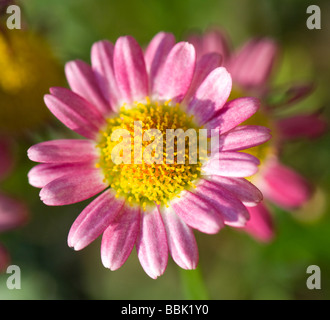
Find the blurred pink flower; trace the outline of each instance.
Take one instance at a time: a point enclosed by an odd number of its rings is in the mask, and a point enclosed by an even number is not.
[[[210,234],[216,233],[225,225],[243,227],[249,218],[249,213],[245,206],[254,206],[262,200],[261,192],[251,183],[243,178],[257,172],[259,161],[256,157],[239,151],[261,144],[270,139],[269,129],[262,126],[237,126],[258,111],[259,103],[255,98],[240,98],[227,102],[232,86],[232,80],[226,69],[220,66],[221,57],[213,53],[202,57],[197,64],[194,46],[186,42],[175,43],[173,34],[161,32],[152,39],[144,53],[135,39],[129,36],[120,37],[114,45],[107,41],[101,41],[94,44],[91,53],[91,66],[80,60],[67,63],[65,70],[71,90],[58,87],[49,89],[51,94],[45,96],[45,103],[52,113],[69,128],[88,139],[74,140],[58,140],[39,143],[28,150],[30,160],[42,163],[33,168],[28,175],[30,184],[41,189],[40,196],[44,203],[51,206],[58,206],[72,204],[98,195],[83,211],[74,222],[68,236],[68,245],[76,250],[83,249],[102,234],[101,256],[104,266],[114,270],[122,267],[135,245],[141,265],[150,277],[156,278],[166,270],[169,252],[176,263],[182,268],[194,269],[198,262],[198,250],[192,228]],[[162,130],[186,127],[216,129],[220,132],[220,142],[219,159],[213,157],[206,163],[188,164],[124,164],[115,166],[110,158],[113,145],[110,138],[113,128],[131,128],[132,123],[140,119],[145,126]],[[209,175],[201,177],[201,170]]]
[[[273,110],[280,107],[287,107],[306,97],[312,90],[312,84],[294,84],[288,89],[274,89],[271,84],[271,77],[279,51],[277,43],[272,39],[267,37],[248,40],[239,50],[232,50],[226,34],[223,30],[214,28],[202,34],[192,34],[187,37],[188,41],[193,44],[196,50],[197,58],[201,60],[204,55],[216,52],[223,56],[223,64],[231,74],[233,81],[233,90],[258,97],[261,101],[263,115],[274,133],[272,141],[272,152],[266,155],[262,162],[260,171],[250,179],[263,193],[265,201],[252,208],[248,208],[251,218],[246,225],[245,230],[259,240],[267,242],[273,239],[275,233],[273,219],[266,202],[269,201],[285,209],[295,209],[301,206],[309,200],[312,194],[312,188],[309,182],[293,169],[282,164],[280,158],[280,149],[282,144],[292,139],[305,138],[315,138],[321,135],[326,129],[326,123],[320,114],[300,114],[280,119]],[[271,101],[275,93],[281,94],[281,98],[276,101]]]
[[[28,215],[27,208],[23,202],[5,194],[1,192],[0,195],[0,233],[17,228],[18,227],[25,223]],[[9,139],[2,137],[0,139],[0,180],[3,180],[10,172],[13,166],[13,159],[10,148],[11,144]],[[10,262],[10,256],[5,247],[0,244],[0,272],[5,271],[7,267]]]

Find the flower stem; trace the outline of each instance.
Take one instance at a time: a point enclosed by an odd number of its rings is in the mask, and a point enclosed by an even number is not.
[[[203,276],[199,266],[198,268],[197,268],[193,270],[185,270],[180,268],[180,272],[183,291],[185,299],[190,300],[208,300],[209,298],[205,283],[203,277]]]

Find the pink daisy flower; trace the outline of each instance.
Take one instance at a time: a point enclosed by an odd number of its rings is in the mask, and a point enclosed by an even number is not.
[[[20,226],[25,223],[28,216],[27,209],[25,205],[20,201],[1,192],[0,195],[0,233],[14,229]],[[3,137],[0,140],[0,180],[2,180],[8,175],[11,170],[13,165],[13,161],[10,148],[10,140]],[[8,252],[4,246],[0,244],[0,272],[4,272],[6,269],[10,262],[10,256]]]
[[[101,259],[105,267],[115,270],[122,266],[135,246],[141,266],[150,277],[156,278],[165,272],[169,252],[174,260],[181,268],[194,269],[198,262],[198,251],[193,229],[210,234],[216,233],[225,225],[243,227],[249,218],[249,213],[245,206],[254,206],[262,200],[261,192],[251,183],[243,178],[255,174],[258,169],[259,161],[255,156],[239,151],[264,143],[270,139],[270,130],[262,126],[237,126],[255,113],[259,107],[258,99],[247,97],[235,99],[227,102],[232,86],[231,76],[224,67],[220,67],[221,57],[214,53],[204,56],[197,64],[194,46],[186,42],[175,43],[173,34],[161,32],[154,37],[144,52],[134,38],[128,36],[120,37],[114,45],[106,40],[93,44],[91,52],[91,66],[82,61],[71,61],[65,67],[66,76],[71,89],[55,87],[45,97],[45,103],[52,113],[68,127],[87,139],[46,141],[33,146],[28,151],[29,159],[40,163],[31,170],[28,175],[30,184],[41,189],[40,198],[46,205],[57,206],[72,204],[96,196],[74,221],[68,236],[68,245],[76,250],[81,250],[102,234]],[[207,161],[187,162],[188,152],[184,151],[184,163],[151,162],[115,163],[111,157],[118,144],[113,138],[114,131],[122,128],[132,134],[134,122],[141,122],[140,135],[145,137],[148,129],[157,129],[165,139],[167,129],[208,129],[209,134],[213,128],[220,138],[218,151]],[[130,140],[125,146],[134,146],[134,153],[144,153],[150,145],[143,140],[142,148],[138,148]],[[161,159],[169,154],[167,148]]]
[[[267,200],[252,208],[248,208],[251,218],[244,229],[260,241],[271,241],[274,236],[274,223],[266,202],[268,201],[288,210],[298,208],[307,202],[312,194],[312,188],[309,182],[293,169],[281,163],[280,156],[280,148],[283,143],[293,139],[302,138],[316,138],[325,131],[326,125],[325,121],[318,113],[310,114],[300,114],[288,117],[279,117],[274,109],[287,108],[307,96],[312,90],[312,86],[308,84],[291,85],[288,89],[274,89],[271,84],[271,77],[279,50],[278,46],[273,39],[267,38],[251,39],[237,50],[232,50],[224,32],[218,29],[210,29],[202,35],[193,34],[188,37],[188,41],[192,43],[196,49],[197,59],[201,60],[204,55],[213,52],[221,54],[223,58],[223,64],[232,76],[233,82],[233,89],[232,96],[239,96],[248,93],[261,99],[262,108],[250,121],[256,124],[266,124],[275,134],[270,142],[261,147],[255,148],[248,152],[259,155],[262,161],[259,172],[250,179],[262,192],[265,200]],[[276,94],[280,93],[282,98],[277,101],[271,101]]]

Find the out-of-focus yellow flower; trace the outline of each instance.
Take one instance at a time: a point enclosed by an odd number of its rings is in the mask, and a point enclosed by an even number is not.
[[[48,45],[44,39],[38,35],[32,32],[24,30],[10,30],[3,28],[4,32],[0,32],[0,131],[11,134],[24,132],[28,129],[34,129],[43,123],[48,118],[49,113],[44,107],[43,96],[48,90],[49,86],[54,84],[61,85],[64,80],[61,68],[58,62],[53,55]]]

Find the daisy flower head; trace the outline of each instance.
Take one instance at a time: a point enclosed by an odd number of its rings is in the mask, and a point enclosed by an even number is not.
[[[33,146],[27,151],[31,161],[41,162],[28,173],[30,185],[41,188],[40,196],[45,205],[56,206],[72,204],[96,196],[74,221],[68,236],[68,245],[76,250],[81,250],[102,234],[101,258],[105,267],[115,270],[122,266],[135,246],[141,266],[150,277],[156,278],[165,272],[169,252],[174,260],[183,269],[194,269],[198,262],[198,251],[193,229],[210,234],[216,233],[225,225],[243,227],[249,218],[249,213],[245,206],[254,206],[262,200],[261,192],[251,183],[243,178],[255,174],[258,169],[259,161],[255,156],[239,151],[261,144],[270,139],[270,131],[267,127],[250,125],[238,126],[258,110],[260,104],[256,98],[245,97],[227,101],[230,95],[232,84],[231,76],[221,64],[221,58],[216,52],[204,56],[196,63],[195,47],[187,42],[176,42],[173,34],[160,32],[151,41],[144,52],[132,36],[121,36],[114,45],[106,40],[93,44],[91,52],[91,65],[79,60],[67,63],[65,67],[66,76],[71,90],[54,86],[45,97],[45,103],[52,113],[68,127],[86,139],[58,140],[43,142]]]
[[[312,92],[313,85],[309,84],[291,84],[282,88],[274,87],[271,82],[272,76],[276,69],[280,48],[274,39],[267,37],[250,39],[238,49],[233,49],[225,31],[217,28],[212,28],[201,34],[191,34],[187,38],[195,47],[198,59],[202,59],[203,55],[215,52],[222,55],[225,66],[231,75],[233,82],[232,98],[248,94],[259,98],[261,102],[261,108],[243,124],[251,123],[266,126],[272,129],[273,138],[269,142],[246,151],[251,154],[257,155],[261,162],[260,169],[257,174],[249,178],[262,192],[265,200],[257,206],[248,209],[251,217],[244,229],[258,240],[267,242],[274,238],[274,223],[267,202],[272,203],[287,210],[299,208],[311,198],[313,189],[310,183],[295,170],[281,163],[281,151],[283,144],[294,139],[315,138],[321,135],[326,130],[326,122],[319,113],[298,113],[292,116],[288,116],[281,111],[287,110],[306,97]]]

